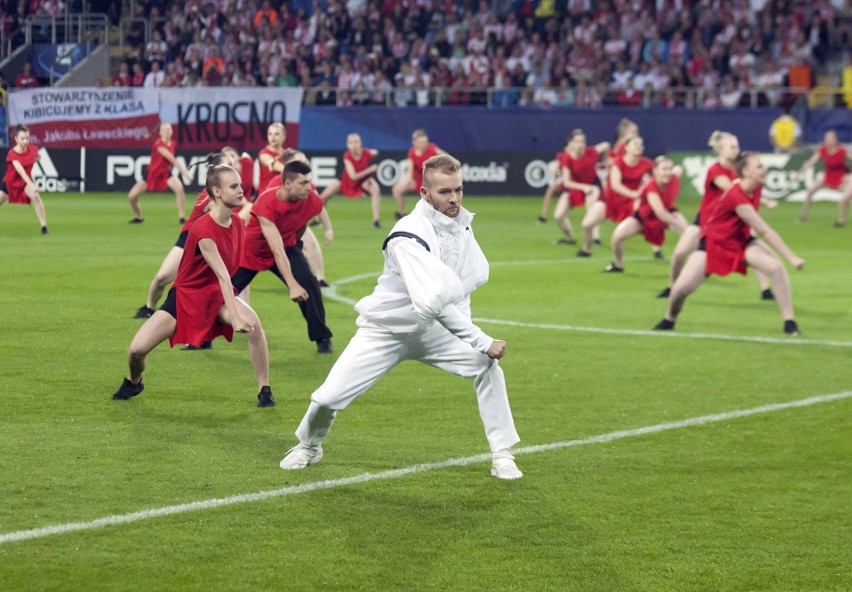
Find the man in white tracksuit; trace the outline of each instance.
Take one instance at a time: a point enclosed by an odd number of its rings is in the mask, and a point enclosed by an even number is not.
[[[516,479],[522,476],[509,449],[519,441],[510,409],[503,372],[496,361],[505,355],[506,341],[492,339],[471,321],[470,293],[488,280],[489,266],[469,227],[474,215],[461,207],[463,196],[460,162],[448,155],[444,154],[430,158],[424,165],[422,198],[412,212],[397,223],[383,245],[385,259],[384,270],[373,293],[356,304],[358,330],[331,370],[325,381],[312,395],[310,405],[295,434],[301,442],[289,451],[280,464],[282,469],[302,469],[319,461],[323,454],[321,445],[334,420],[336,413],[356,399],[402,360],[416,360],[474,380],[480,414],[492,453],[492,475],[502,479]]]

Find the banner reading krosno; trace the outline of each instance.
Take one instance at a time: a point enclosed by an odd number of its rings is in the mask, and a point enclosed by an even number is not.
[[[27,125],[31,133],[31,140],[35,145],[62,148],[99,147],[103,148],[116,147],[136,148],[151,145],[156,134],[152,131],[160,119],[157,93],[156,89],[126,88],[41,88],[14,92],[10,94],[8,101],[10,137],[14,136],[14,127],[19,124]]]
[[[286,146],[296,146],[298,140],[300,113],[303,90],[299,88],[202,88],[160,89],[160,113],[163,119],[172,123],[174,127],[174,137],[179,148],[192,149],[219,150],[225,145],[254,153],[266,144],[267,127],[276,121],[285,124],[287,135]]]

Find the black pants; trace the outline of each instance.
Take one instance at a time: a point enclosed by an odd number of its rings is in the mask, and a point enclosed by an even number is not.
[[[298,303],[303,316],[307,323],[309,340],[317,342],[332,338],[332,333],[325,323],[325,313],[321,289],[318,281],[310,270],[308,263],[300,248],[296,247],[290,247],[285,250],[294,278],[305,289],[309,297],[307,301]],[[248,286],[259,272],[240,267],[231,278],[232,283],[238,293]],[[273,264],[268,270],[275,274],[286,285],[284,278],[277,266]]]

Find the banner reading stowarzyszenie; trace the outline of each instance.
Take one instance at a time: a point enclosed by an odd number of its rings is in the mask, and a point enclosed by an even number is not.
[[[149,147],[156,136],[155,127],[160,119],[157,93],[156,89],[116,88],[41,88],[10,93],[8,106],[9,114],[10,138],[14,136],[15,125],[24,124],[30,129],[32,141],[35,145],[60,148],[100,147],[105,148],[120,146],[130,148]]]
[[[300,113],[303,90],[299,88],[202,88],[160,89],[160,110],[163,120],[171,122],[174,127],[174,135],[179,148],[213,150],[218,150],[227,145],[254,153],[266,145],[267,129],[271,123],[280,122],[284,124],[287,132],[286,146],[296,146],[298,141]]]

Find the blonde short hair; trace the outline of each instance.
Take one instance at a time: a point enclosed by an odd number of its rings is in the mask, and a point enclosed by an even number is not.
[[[449,175],[457,173],[461,170],[461,163],[453,157],[447,154],[438,154],[426,160],[423,166],[423,185],[428,186],[427,180],[429,176],[428,173],[435,172],[440,172]]]

